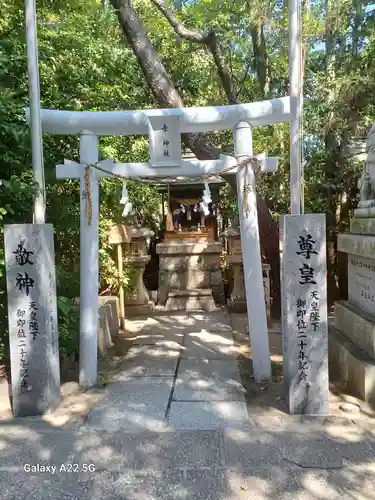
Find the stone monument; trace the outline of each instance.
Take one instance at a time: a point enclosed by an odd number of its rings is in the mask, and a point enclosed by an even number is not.
[[[147,241],[155,234],[150,229],[144,228],[136,228],[134,227],[129,230],[131,243],[125,244],[126,252],[127,252],[126,259],[130,262],[134,269],[133,286],[133,294],[125,298],[126,316],[146,315],[150,314],[154,308],[154,303],[150,300],[148,292],[145,286],[143,278],[146,265],[150,262],[151,256],[147,254]]]
[[[375,160],[375,123],[369,131],[366,149],[368,155],[365,167],[365,171],[359,183],[360,193],[360,200],[357,208],[354,212],[354,217],[350,222],[350,232],[338,236],[337,250],[348,254],[348,300],[335,302],[334,326],[330,326],[329,345],[330,377],[340,382],[349,393],[362,399],[367,402],[375,402],[375,196],[374,192]]]
[[[281,221],[283,232],[283,246],[281,266],[283,356],[285,390],[289,413],[294,414],[327,415],[329,386],[328,375],[328,338],[326,270],[325,214],[306,214],[284,216]]]
[[[4,231],[8,305],[9,337],[10,346],[13,412],[15,416],[35,416],[55,407],[60,402],[60,375],[56,291],[54,256],[53,227],[49,224],[14,224],[5,226]]]

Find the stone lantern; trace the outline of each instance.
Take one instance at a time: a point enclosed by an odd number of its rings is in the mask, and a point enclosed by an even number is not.
[[[242,263],[242,253],[240,237],[240,231],[231,227],[221,234],[228,240],[228,251],[227,262],[232,266],[233,274],[233,287],[230,298],[228,300],[228,308],[233,311],[238,312],[246,312],[246,297],[243,272]]]
[[[130,229],[128,226],[121,224],[117,224],[111,228],[108,236],[109,238],[109,244],[114,245],[117,251],[117,262],[118,270],[121,274],[123,271],[123,250],[122,245],[131,243],[131,238]],[[125,329],[125,299],[124,290],[122,285],[119,290],[119,320],[120,328]]]
[[[228,240],[228,253],[227,262],[232,266],[233,272],[233,289],[227,305],[229,309],[235,312],[247,312],[246,297],[242,257],[242,251],[239,228],[230,227],[221,234]],[[270,272],[271,268],[269,264],[262,264],[264,292],[268,325],[271,325],[270,305],[271,307],[270,284]]]
[[[154,234],[149,228],[136,228],[134,227],[130,229],[131,241],[130,243],[125,244],[125,248],[127,261],[131,264],[134,269],[134,273],[132,285],[134,290],[131,296],[125,298],[126,312],[128,316],[145,315],[149,314],[153,311],[154,305],[152,301],[150,300],[148,292],[144,284],[143,278],[146,265],[150,262],[151,256],[147,254],[147,243]]]

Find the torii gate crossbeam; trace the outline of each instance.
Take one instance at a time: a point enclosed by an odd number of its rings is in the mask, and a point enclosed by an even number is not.
[[[181,133],[218,131],[233,128],[240,122],[247,122],[253,126],[261,126],[290,121],[290,97],[286,97],[266,101],[246,104],[205,107],[181,108],[129,111],[94,112],[86,111],[41,110],[42,131],[49,134],[60,135],[78,135],[84,130],[89,130],[97,136],[115,136],[148,135],[148,116],[180,116]]]

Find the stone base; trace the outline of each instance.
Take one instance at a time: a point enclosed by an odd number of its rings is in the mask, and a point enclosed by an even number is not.
[[[354,234],[364,234],[371,235],[375,234],[375,218],[361,218],[359,219],[351,219],[350,222],[350,232]]]
[[[359,398],[368,403],[375,403],[375,361],[372,360],[352,342],[348,339],[334,327],[329,326],[329,375],[331,380],[340,382],[346,385],[346,390],[352,395]]]
[[[217,303],[225,303],[222,275],[220,267],[221,242],[193,241],[178,241],[177,239],[157,244],[156,249],[159,256],[159,277],[158,304],[166,306],[169,295],[173,290],[190,291],[205,289],[209,290],[213,295]]]
[[[152,314],[154,310],[154,303],[150,301],[148,304],[137,304],[125,305],[125,323],[127,317],[144,316]]]
[[[370,207],[372,208],[358,208],[354,210],[354,217],[357,218],[370,218],[375,217],[375,207]]]
[[[227,305],[228,309],[230,312],[241,313],[246,313],[247,311],[247,307],[246,300],[234,300],[230,298],[227,301]]]
[[[375,360],[375,319],[368,314],[358,309],[347,301],[339,301],[335,303],[335,327],[351,342],[366,353],[371,359]]]
[[[195,290],[171,290],[168,295],[168,299],[165,308],[168,311],[213,311],[217,309],[211,289],[197,289]]]
[[[337,240],[337,250],[343,252],[350,254],[367,258],[373,259],[375,254],[375,236],[370,236],[358,234],[347,233],[343,233],[338,235]]]

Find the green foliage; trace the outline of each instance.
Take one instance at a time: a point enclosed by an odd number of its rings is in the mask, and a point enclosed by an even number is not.
[[[121,33],[112,9],[103,9],[101,2],[72,0],[67,2],[38,2],[38,36],[41,91],[41,104],[43,108],[84,110],[113,109],[129,109],[150,105],[149,92],[128,47],[124,46]],[[12,3],[0,0],[1,19],[0,24],[0,142],[1,175],[3,181],[0,187],[0,217],[3,224],[32,222],[33,190],[29,131],[25,116],[25,109],[28,104],[27,63],[23,14],[24,3],[18,0]],[[61,355],[66,356],[76,353],[78,327],[73,301],[79,294],[79,181],[55,181],[55,165],[63,162],[64,158],[79,159],[78,137],[44,136],[44,152],[47,207],[47,221],[54,225]],[[131,269],[125,268],[122,277],[117,273],[112,248],[108,245],[107,231],[114,222],[122,222],[120,201],[121,187],[117,181],[102,181],[100,191],[101,202],[100,223],[101,247],[100,251],[101,287],[104,291],[109,285],[115,292],[120,284],[130,288]],[[156,190],[151,186],[143,186],[135,182],[128,188],[140,224],[150,224],[156,231],[160,223]],[[133,161],[140,161],[146,154],[145,140],[128,138],[102,138],[100,145],[102,155],[123,161],[131,155]],[[2,225],[0,231],[0,362],[7,354],[7,324]]]
[[[59,343],[60,357],[63,359],[74,359],[79,353],[79,310],[73,299],[61,296],[57,299],[58,313],[59,337]]]

